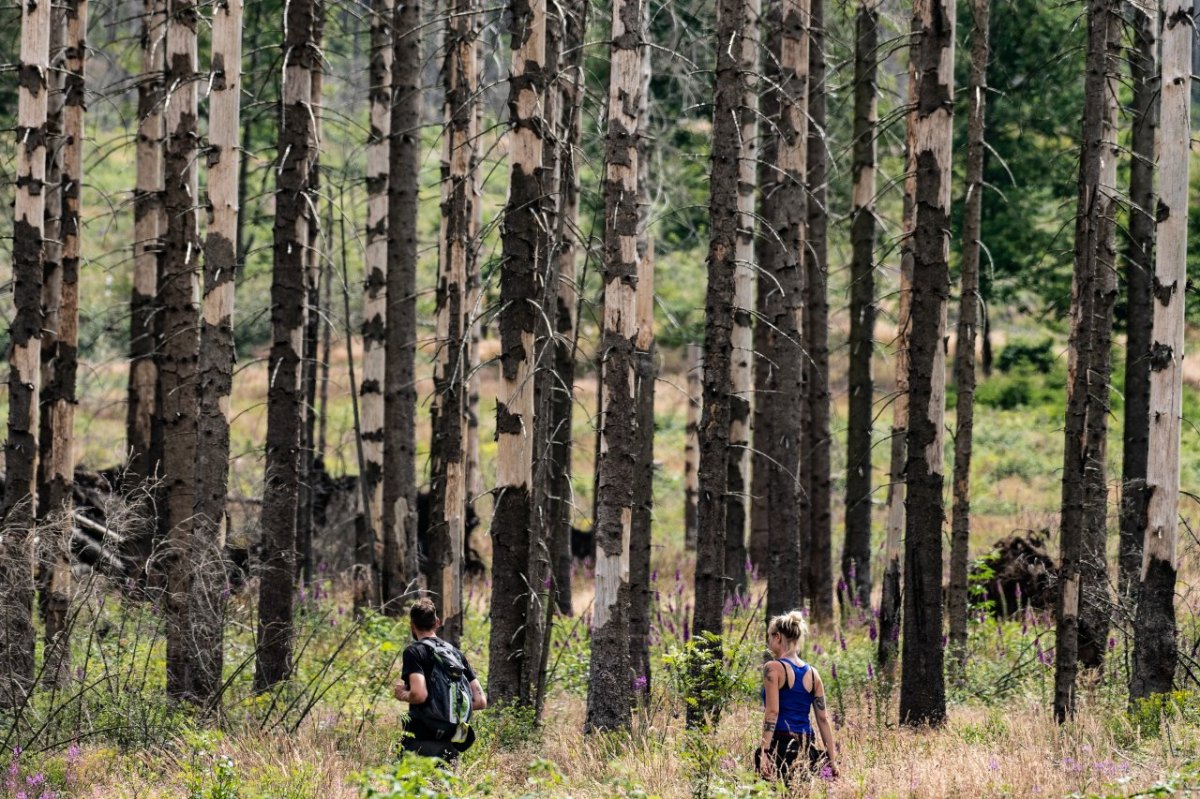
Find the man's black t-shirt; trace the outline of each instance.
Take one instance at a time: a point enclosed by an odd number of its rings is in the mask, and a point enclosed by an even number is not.
[[[407,687],[412,688],[408,678],[415,673],[426,677],[426,686],[429,686],[429,673],[436,667],[432,648],[418,641],[408,645],[402,654],[402,679]],[[414,712],[421,706],[410,706],[410,715],[405,725],[405,730],[417,739],[432,739],[436,734],[421,720],[419,712]],[[464,673],[469,681],[474,681],[476,676],[462,651],[457,650],[464,666]]]

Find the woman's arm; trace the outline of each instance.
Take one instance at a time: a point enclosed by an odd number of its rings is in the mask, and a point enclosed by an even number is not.
[[[821,679],[815,669],[810,669],[813,676],[813,706],[819,731],[826,750],[830,768],[834,777],[838,774],[835,757],[837,752],[831,724],[828,715],[826,704],[825,690]]]
[[[773,770],[773,764],[767,753],[772,744],[779,712],[779,681],[783,671],[777,661],[770,661],[763,666],[764,708],[760,745],[762,752],[760,759],[760,769],[764,776],[771,778]]]

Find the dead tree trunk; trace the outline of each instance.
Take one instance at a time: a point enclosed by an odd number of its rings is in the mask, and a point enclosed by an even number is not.
[[[699,426],[702,414],[703,390],[703,346],[694,343],[687,345],[687,393],[688,401],[685,432],[685,549],[696,552],[698,536],[699,475],[700,458],[699,437]]]
[[[765,134],[760,171],[761,213],[764,230],[759,238],[758,325],[762,330],[759,369],[762,390],[756,394],[756,407],[767,426],[755,430],[755,450],[761,455],[764,482],[760,499],[769,527],[766,553],[768,617],[785,613],[801,605],[799,533],[801,529],[798,476],[804,454],[800,449],[803,369],[804,275],[803,265],[807,208],[807,111],[809,55],[809,0],[787,0],[767,14],[766,86],[762,101]]]
[[[133,283],[130,304],[130,369],[129,373],[126,446],[131,486],[143,483],[159,472],[162,442],[152,433],[157,414],[156,399],[157,367],[154,356],[156,345],[153,314],[156,303],[162,236],[165,230],[162,202],[163,180],[163,126],[162,107],[164,95],[166,0],[145,0],[141,39],[141,77],[138,83],[138,125],[136,151],[136,185],[134,195]],[[146,536],[146,541],[138,555],[144,559],[150,557],[153,536]]]
[[[954,368],[957,393],[954,447],[953,498],[948,608],[949,618],[949,645],[959,670],[965,669],[967,652],[969,547],[970,543],[970,470],[972,454],[975,387],[976,383],[975,352],[980,303],[979,288],[984,162],[986,145],[984,140],[988,66],[990,0],[976,0],[972,3],[971,64],[968,90],[970,107],[966,172],[967,194],[964,211],[960,301]]]
[[[703,413],[698,437],[700,453],[697,551],[693,631],[696,635],[721,633],[726,574],[725,559],[728,527],[726,517],[731,451],[729,437],[733,414],[732,362],[738,228],[739,224],[738,185],[742,155],[739,145],[739,108],[744,101],[746,76],[741,63],[741,51],[729,43],[742,41],[747,6],[744,0],[717,0],[715,45],[717,54],[714,84],[712,168],[710,178],[710,238],[708,254],[705,317]],[[695,728],[717,711],[700,697],[689,705],[688,723]],[[720,661],[722,648],[717,637],[704,645],[707,657]]]
[[[43,497],[48,507],[39,507],[39,514],[50,521],[50,528],[41,532],[47,570],[45,612],[45,679],[55,683],[63,678],[69,664],[68,615],[73,589],[70,548],[75,460],[73,427],[77,402],[76,381],[79,334],[79,269],[81,261],[81,187],[83,179],[83,144],[84,138],[86,42],[88,11],[87,0],[70,0],[66,9],[65,71],[61,187],[61,277],[58,288],[58,305],[50,373],[43,389],[50,444],[44,469],[46,491],[39,491],[39,503]]]
[[[638,471],[639,431],[637,427],[635,351],[639,332],[637,306],[639,298],[638,207],[639,145],[641,134],[638,113],[642,100],[644,17],[639,0],[617,0],[612,8],[612,36],[605,166],[604,307],[601,353],[602,400],[598,511],[596,526],[596,594],[592,630],[592,653],[586,729],[592,731],[628,728],[631,722],[632,675],[630,671],[630,530]]]
[[[477,139],[475,102],[477,91],[476,30],[477,5],[475,0],[455,0],[448,10],[443,78],[445,91],[442,178],[442,219],[437,297],[437,362],[435,366],[435,441],[431,463],[431,543],[426,571],[430,593],[439,598],[445,638],[457,644],[462,631],[462,564],[466,531],[467,488],[465,467],[467,369],[471,314],[468,302],[468,275],[472,272],[475,255]]]
[[[808,576],[805,596],[811,603],[813,619],[820,624],[829,624],[833,617],[833,595],[831,481],[830,449],[831,445],[828,340],[827,236],[828,210],[826,206],[828,187],[827,101],[824,0],[811,0],[810,31],[808,183],[809,195],[805,256],[805,381],[808,425],[806,442],[802,442],[803,462],[809,466],[808,479],[801,484],[809,499],[808,544],[802,555],[802,565]]]
[[[905,519],[906,479],[905,475],[907,434],[909,419],[909,341],[912,325],[912,285],[913,275],[912,242],[916,172],[915,153],[915,124],[909,122],[906,127],[906,160],[900,271],[898,291],[897,333],[894,344],[895,388],[892,398],[893,419],[891,433],[887,501],[885,559],[880,607],[878,661],[885,676],[890,679],[894,676],[899,640],[901,617],[901,564]],[[908,116],[915,114],[917,81],[911,44],[908,74]]]
[[[754,259],[756,180],[758,153],[758,32],[761,0],[743,0],[742,25],[738,49],[741,95],[737,105],[739,142],[737,199],[739,216],[735,256],[735,279],[731,364],[729,483],[726,494],[726,513],[725,590],[729,596],[745,595],[747,588],[747,570],[746,527],[749,490],[751,401],[753,389],[753,328],[755,264]]]
[[[316,9],[314,0],[291,0],[286,9],[281,120],[279,131],[273,273],[271,290],[273,343],[268,365],[269,374],[266,467],[262,522],[263,538],[255,687],[264,691],[292,675],[294,636],[293,614],[300,454],[304,413],[301,381],[305,294],[305,248],[309,242],[307,206],[313,201],[313,172],[316,156],[316,129],[311,105],[312,73],[319,55],[315,37]]]
[[[1153,312],[1152,279],[1154,269],[1156,196],[1154,175],[1159,117],[1158,3],[1130,2],[1127,7],[1133,18],[1130,26],[1133,46],[1128,50],[1133,96],[1132,142],[1130,163],[1128,243],[1125,264],[1125,279],[1127,294],[1127,339],[1125,371],[1118,594],[1124,600],[1130,599],[1138,587],[1147,509],[1146,473],[1148,458],[1150,371],[1150,352]]]
[[[638,117],[637,201],[638,205],[637,247],[638,261],[636,312],[637,334],[634,353],[634,403],[636,442],[633,506],[630,530],[630,598],[629,631],[630,671],[633,678],[633,690],[639,701],[649,699],[651,673],[650,644],[652,609],[651,566],[653,541],[655,398],[655,384],[657,376],[654,321],[655,294],[654,289],[654,242],[649,230],[650,218],[650,113],[652,67],[650,46],[642,47]],[[649,37],[649,3],[641,3],[643,36]]]
[[[38,407],[42,306],[46,149],[46,137],[51,6],[48,2],[22,5],[18,106],[17,165],[13,237],[13,269],[15,313],[10,326],[8,438],[5,450],[6,478],[4,484],[3,538],[0,543],[0,665],[0,709],[20,706],[33,686],[35,639],[33,623],[35,515]]]
[[[197,115],[199,86],[197,59],[198,8],[192,0],[173,0],[169,3],[166,39],[166,146],[164,163],[166,232],[163,265],[158,289],[158,399],[163,435],[160,531],[166,543],[167,601],[167,693],[176,699],[203,700],[197,691],[200,664],[206,655],[201,652],[190,604],[197,567],[194,540],[198,404],[197,391],[200,316],[198,306],[201,244],[198,227]]]
[[[550,400],[548,428],[551,432],[552,494],[554,501],[549,522],[553,531],[552,552],[555,559],[553,582],[558,611],[566,616],[572,613],[570,530],[572,514],[571,464],[575,366],[578,330],[576,315],[579,293],[576,265],[580,237],[579,224],[580,185],[576,153],[581,141],[584,73],[582,67],[583,45],[589,4],[579,0],[564,6],[561,72],[558,81],[560,122],[558,127],[559,155],[558,272],[556,291],[557,304],[553,394]]]
[[[208,205],[210,216],[204,248],[204,287],[198,391],[199,413],[199,441],[195,468],[196,492],[194,535],[195,571],[191,613],[199,654],[193,687],[196,696],[206,702],[216,701],[222,684],[222,649],[227,572],[223,554],[226,536],[226,499],[228,492],[230,444],[229,409],[236,356],[233,323],[237,261],[236,241],[240,199],[238,191],[243,0],[221,0],[213,10],[211,95],[209,100]]]
[[[856,13],[851,231],[852,251],[850,282],[850,313],[848,391],[847,468],[845,508],[845,536],[842,560],[842,577],[848,597],[866,607],[871,602],[872,442],[874,384],[872,370],[876,313],[875,300],[875,249],[877,234],[876,205],[876,155],[878,84],[879,0],[860,0]]]
[[[1061,722],[1074,714],[1075,683],[1079,662],[1094,668],[1102,662],[1107,636],[1109,608],[1105,557],[1107,496],[1106,469],[1112,315],[1116,290],[1115,275],[1115,101],[1121,26],[1117,0],[1089,0],[1084,116],[1075,237],[1075,272],[1073,281],[1061,515],[1061,561],[1056,619],[1055,717]]]
[[[505,211],[502,249],[500,330],[501,342],[501,382],[497,404],[497,481],[495,507],[490,533],[493,545],[492,622],[490,637],[489,678],[497,703],[506,704],[524,700],[524,628],[528,603],[529,533],[533,520],[534,375],[535,337],[540,318],[537,264],[545,262],[546,237],[540,225],[539,210],[545,196],[544,151],[544,119],[540,113],[546,78],[546,0],[515,0],[510,4],[513,51],[508,93],[511,133],[509,198]]]
[[[363,430],[362,441],[365,466],[362,478],[365,483],[364,499],[368,505],[362,509],[362,521],[356,530],[355,587],[355,611],[380,605],[380,565],[376,554],[383,528],[384,381],[385,375],[388,185],[392,52],[391,29],[394,13],[394,0],[373,0],[371,14],[370,96],[370,130],[367,145],[367,184],[368,196],[365,262],[366,276],[363,303],[363,376],[359,391]]]
[[[392,100],[389,155],[388,258],[386,299],[385,408],[383,498],[384,561],[382,571],[382,591],[385,613],[401,614],[401,602],[411,582],[419,579],[416,540],[415,388],[417,228],[420,161],[421,93],[421,17],[420,2],[403,2],[396,6],[393,30]]]
[[[1159,223],[1155,275],[1153,342],[1150,347],[1150,458],[1147,471],[1148,508],[1143,561],[1135,626],[1134,659],[1130,688],[1131,700],[1172,691],[1177,661],[1175,611],[1180,485],[1180,445],[1183,387],[1182,374],[1185,339],[1185,293],[1187,282],[1187,251],[1190,142],[1190,109],[1193,36],[1192,7],[1181,0],[1168,0],[1163,5],[1161,190],[1158,214]]]
[[[949,0],[915,0],[913,16],[913,56],[917,78],[915,90],[916,106],[909,119],[916,145],[912,158],[916,166],[912,243],[913,277],[909,347],[909,418],[905,472],[907,481],[900,721],[907,725],[940,725],[946,717],[942,641],[942,539],[944,519],[943,484],[943,423],[945,400],[945,360],[944,343],[949,285],[949,231],[951,204],[951,178],[955,5]]]

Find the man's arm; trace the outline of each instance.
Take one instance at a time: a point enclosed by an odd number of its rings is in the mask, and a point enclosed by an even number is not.
[[[423,674],[415,672],[408,676],[409,684],[407,688],[402,680],[395,684],[394,693],[397,700],[413,705],[423,704],[428,698],[427,688]]]
[[[472,710],[477,711],[486,709],[487,705],[487,698],[477,678],[470,681],[470,686],[472,697]]]

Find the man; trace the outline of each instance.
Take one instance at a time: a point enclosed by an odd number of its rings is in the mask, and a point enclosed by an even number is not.
[[[410,607],[410,627],[414,642],[403,651],[401,680],[396,683],[394,691],[397,700],[409,704],[409,714],[405,721],[404,750],[452,761],[474,742],[475,734],[465,719],[455,716],[452,697],[448,702],[430,696],[431,685],[435,690],[460,691],[462,684],[469,683],[469,713],[485,709],[487,705],[486,695],[462,652],[435,635],[442,624],[432,599],[422,597]]]

